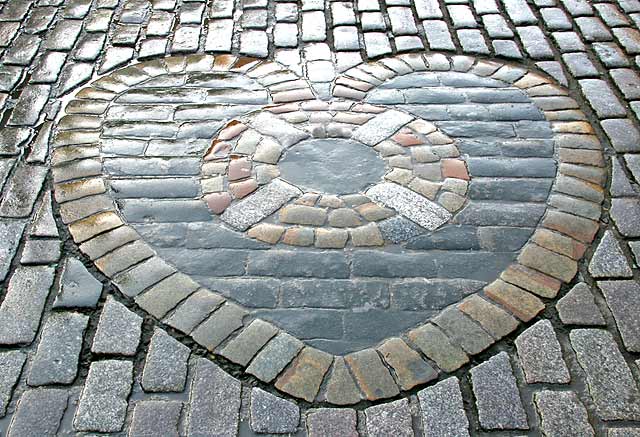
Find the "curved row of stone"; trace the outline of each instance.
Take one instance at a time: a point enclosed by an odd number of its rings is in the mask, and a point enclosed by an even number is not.
[[[220,132],[205,155],[201,182],[203,198],[211,211],[231,226],[263,242],[323,248],[342,248],[349,244],[355,246],[380,246],[390,239],[385,230],[397,215],[397,211],[423,228],[433,230],[449,220],[464,205],[469,178],[465,163],[452,139],[438,130],[433,124],[398,111],[346,101],[305,101],[272,106],[264,113],[230,121]],[[306,139],[361,139],[370,143],[349,144],[355,147],[368,146],[381,156],[386,166],[386,174],[382,175],[387,182],[369,187],[366,195],[361,192],[341,194],[305,190],[281,180],[280,159],[290,149]],[[383,118],[397,120],[391,128],[382,132],[378,130],[375,139],[371,135]],[[275,214],[274,223],[263,223],[264,219]],[[294,162],[291,167],[298,170],[305,162]],[[409,199],[401,205],[397,201],[398,197]],[[286,138],[285,144],[277,137]]]
[[[562,283],[570,281],[577,271],[577,263],[597,232],[605,175],[600,143],[573,99],[547,78],[518,67],[454,56],[411,54],[360,65],[336,80],[335,96],[359,99],[385,79],[415,71],[451,69],[493,78],[523,89],[543,111],[555,130],[559,174],[549,201],[550,206],[539,228],[524,248],[518,260],[480,294],[471,296],[400,338],[390,338],[374,349],[367,349],[339,358],[308,346],[270,324],[260,320],[249,320],[244,309],[213,292],[206,290],[159,258],[120,217],[112,199],[106,195],[98,149],[99,132],[85,128],[87,120],[97,119],[122,89],[152,77],[182,68],[210,68],[218,63],[234,68],[235,57],[216,58],[203,56],[149,61],[120,70],[80,91],[67,108],[67,113],[76,115],[61,120],[54,139],[53,175],[61,214],[79,248],[103,271],[114,262],[119,262],[119,273],[111,275],[115,285],[142,308],[163,322],[191,336],[196,342],[246,368],[246,372],[290,395],[309,401],[322,400],[339,405],[354,404],[363,399],[374,400],[387,398],[438,377],[439,372],[452,372],[467,363],[470,355],[477,354],[537,315],[545,306],[543,299],[554,298]],[[240,59],[241,70],[267,81],[272,76],[284,74],[278,64]],[[278,100],[287,99],[291,94],[278,94]]]

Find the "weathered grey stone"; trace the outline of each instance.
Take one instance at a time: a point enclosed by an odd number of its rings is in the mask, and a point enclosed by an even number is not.
[[[74,307],[95,308],[103,288],[102,283],[96,279],[86,268],[81,261],[75,258],[67,258],[65,263],[56,298],[53,305],[54,308],[69,308]]]
[[[200,286],[187,276],[181,273],[177,273],[161,281],[142,294],[135,297],[135,302],[148,312],[157,318],[161,318],[182,301],[196,291]]]
[[[238,230],[245,230],[270,215],[291,199],[298,196],[303,193],[299,189],[281,180],[277,179],[269,184],[261,188],[253,194],[228,208],[221,217],[221,219]]]
[[[10,425],[7,436],[16,437],[31,435],[57,435],[65,410],[66,411],[69,394],[66,390],[56,389],[39,389],[37,390],[29,390],[23,393],[21,397]]]
[[[11,221],[0,221],[0,241],[4,241],[0,248],[0,280],[4,280],[9,272],[10,265],[16,252],[25,226],[25,222]]]
[[[594,436],[594,431],[588,420],[587,411],[574,392],[560,392],[545,390],[534,393],[534,401],[541,418],[541,428],[545,435],[579,436]]]
[[[223,303],[224,299],[220,296],[207,290],[199,290],[187,298],[165,321],[168,325],[185,333],[189,333],[211,313]]]
[[[550,383],[565,384],[570,382],[570,377],[568,369],[562,355],[562,351],[551,322],[547,320],[541,320],[523,332],[515,341],[520,361],[524,370],[526,380],[528,384],[537,383]]]
[[[632,272],[628,262],[621,248],[619,243],[611,231],[607,230],[602,238],[595,251],[589,264],[589,272],[593,278],[599,278],[610,277],[617,278],[628,278],[632,276]]]
[[[191,335],[194,340],[208,349],[212,351],[234,332],[243,325],[243,319],[247,312],[237,305],[230,303],[225,303],[195,329]]]
[[[356,411],[351,409],[320,408],[308,410],[306,420],[307,430],[309,437],[357,437],[358,433],[356,428],[357,420]]]
[[[469,361],[468,357],[464,351],[456,345],[452,344],[449,338],[441,331],[432,324],[426,324],[409,332],[407,336],[411,342],[417,346],[427,357],[431,359],[443,370],[447,372],[453,372]]]
[[[76,431],[119,432],[124,424],[127,408],[127,399],[131,390],[133,367],[133,363],[128,361],[107,360],[93,362],[90,367],[74,418],[73,426]]]
[[[366,123],[355,130],[352,136],[353,139],[361,142],[370,146],[374,146],[393,134],[404,125],[411,121],[413,117],[401,112],[393,110],[389,110],[377,115]]]
[[[366,424],[367,434],[372,437],[379,437],[392,435],[396,436],[407,437],[414,436],[412,425],[412,418],[409,409],[409,403],[407,399],[403,399],[396,401],[370,407],[365,410]]]
[[[0,204],[0,215],[4,217],[10,217],[15,218],[26,217],[30,215],[39,193],[41,189],[48,170],[47,167],[22,164],[17,166],[12,177],[3,190],[4,194],[3,200]]]
[[[471,369],[471,379],[476,400],[480,424],[485,429],[520,429],[524,430],[529,429],[526,414],[524,410],[517,385],[507,353],[501,352],[485,362]]]
[[[254,432],[275,434],[296,433],[300,419],[300,411],[297,405],[289,401],[277,397],[258,388],[253,388],[251,392],[250,415],[251,423],[251,427]]]
[[[0,366],[3,370],[0,374],[0,417],[4,417],[15,387],[20,377],[21,372],[27,357],[23,352],[17,351],[8,351],[0,353]]]
[[[119,274],[113,278],[113,281],[120,291],[128,297],[132,297],[136,296],[146,289],[156,284],[168,276],[175,272],[175,269],[158,257],[152,257],[146,261],[142,262],[131,269]]]
[[[295,357],[304,345],[301,341],[285,333],[281,333],[267,343],[251,362],[249,366],[246,368],[246,372],[251,374],[263,381],[268,382],[272,381]]]
[[[61,253],[61,244],[60,240],[44,239],[34,239],[28,238],[25,243],[20,261],[21,264],[26,265],[50,264],[58,261]]]
[[[605,321],[587,284],[581,282],[575,285],[564,297],[560,299],[556,305],[557,310],[560,318],[563,323],[569,325],[591,325],[600,326],[605,325]]]
[[[50,384],[70,384],[76,379],[79,359],[83,341],[83,336],[89,320],[88,316],[70,312],[68,313],[51,313],[44,326],[39,345],[30,366],[29,375],[27,381],[29,385],[36,386]]]
[[[6,345],[19,344],[23,343],[28,344],[33,341],[37,332],[45,302],[54,278],[54,268],[38,266],[36,267],[20,267],[16,269],[10,279],[4,299],[0,307],[0,344]]]
[[[418,392],[418,397],[422,413],[421,415],[424,432],[425,437],[438,437],[446,435],[453,435],[462,437],[469,436],[469,423],[464,408],[462,394],[460,388],[458,377],[450,377],[433,386]]]
[[[611,216],[616,226],[621,234],[626,237],[640,237],[640,222],[636,219],[640,213],[640,200],[633,198],[615,198],[610,202],[612,203],[610,211]]]
[[[259,319],[254,321],[248,326],[237,336],[232,340],[221,350],[220,354],[231,361],[246,366],[260,349],[273,337],[278,333],[277,328],[270,324]]]
[[[350,368],[358,385],[368,400],[375,400],[394,396],[399,393],[399,389],[389,371],[384,365],[376,351],[372,349],[365,349],[345,356],[345,361]]]
[[[362,396],[344,361],[344,357],[336,356],[334,362],[331,374],[326,385],[326,390],[325,397],[327,401],[335,405],[349,405],[354,404],[360,401]]]
[[[576,329],[571,331],[570,336],[571,344],[576,353],[578,361],[585,373],[590,394],[595,404],[597,414],[603,420],[640,420],[640,392],[634,380],[630,369],[625,361],[612,336],[609,332],[597,329]]]
[[[240,382],[206,359],[200,358],[196,360],[195,374],[190,393],[190,405],[187,423],[187,435],[212,435],[233,437],[237,435],[239,418],[241,386]]]
[[[390,208],[394,209],[407,218],[419,225],[430,230],[434,230],[446,222],[451,218],[451,214],[439,205],[421,196],[414,192],[399,185],[391,183],[381,183],[371,188],[367,191],[367,195],[373,200],[381,203]]]
[[[190,355],[190,349],[171,337],[164,330],[156,329],[149,345],[142,376],[141,384],[145,391],[150,392],[181,392],[184,388],[186,380],[188,367],[187,362]]]
[[[128,436],[155,436],[178,437],[180,416],[182,409],[182,403],[177,401],[151,400],[144,400],[136,403],[134,409]]]
[[[493,344],[494,340],[489,334],[460,311],[454,308],[448,308],[433,319],[433,322],[441,328],[454,342],[458,344],[468,353],[473,355],[480,352]]]
[[[129,356],[135,355],[140,340],[141,332],[142,318],[128,309],[122,304],[116,301],[110,296],[108,296],[99,319],[98,324],[91,349],[93,353],[115,354]]]
[[[640,286],[636,281],[630,280],[623,281],[599,281],[598,286],[602,291],[606,299],[608,305],[613,315],[625,346],[629,351],[636,352],[640,352]]]

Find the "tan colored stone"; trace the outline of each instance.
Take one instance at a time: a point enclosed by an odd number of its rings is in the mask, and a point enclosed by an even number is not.
[[[410,189],[422,195],[431,200],[434,200],[442,184],[433,182],[417,177],[415,177],[408,186]]]
[[[425,324],[411,331],[407,335],[408,339],[426,356],[435,362],[440,369],[450,373],[458,369],[470,361],[467,355],[459,346],[453,344],[447,336],[438,328],[431,324]]]
[[[310,347],[305,347],[294,361],[289,367],[276,381],[275,386],[282,391],[298,398],[301,398],[309,402],[314,401],[326,373],[333,361],[333,356],[326,353]]]
[[[545,308],[544,303],[538,298],[532,294],[522,289],[507,283],[501,280],[497,280],[484,288],[486,295],[496,302],[500,304],[506,308],[522,321],[527,322],[532,319]]]
[[[319,226],[323,225],[327,217],[327,213],[324,209],[301,205],[288,205],[280,210],[280,221],[284,223]]]
[[[337,356],[334,361],[333,368],[327,383],[325,397],[326,401],[335,405],[351,405],[359,402],[363,398],[342,357]]]
[[[312,228],[300,227],[294,227],[286,230],[282,242],[289,245],[300,246],[309,246],[313,245],[314,241],[314,231]]]
[[[348,231],[341,229],[330,229],[320,228],[315,230],[315,246],[319,248],[341,248],[345,247],[348,237]]]
[[[542,225],[549,229],[555,230],[585,243],[591,243],[599,229],[599,223],[585,218],[584,218],[557,211],[549,211],[543,220]]]
[[[518,264],[512,264],[500,275],[501,279],[540,296],[547,298],[552,298],[556,296],[562,284],[558,279],[551,277],[547,275]]]
[[[579,260],[584,254],[587,248],[585,244],[579,242],[573,239],[551,231],[550,230],[539,228],[533,235],[532,239],[535,243],[552,251],[569,257],[575,260]]]
[[[245,197],[257,189],[258,185],[256,179],[251,178],[240,182],[234,183],[229,183],[229,190],[237,200]]]
[[[521,264],[552,276],[565,282],[570,282],[577,272],[577,262],[565,256],[556,253],[535,244],[527,244],[517,259]]]
[[[388,208],[383,207],[375,203],[371,202],[372,203],[367,203],[357,206],[355,209],[365,220],[370,221],[379,221],[393,216],[395,213],[394,211]]]
[[[491,334],[494,338],[499,339],[514,331],[518,327],[519,323],[517,320],[505,311],[477,295],[473,295],[463,301],[458,305],[458,309],[465,313],[480,324],[485,330]]]
[[[69,225],[69,230],[75,242],[80,243],[89,239],[96,235],[120,226],[124,224],[120,218],[116,213],[110,211],[108,212],[102,212],[75,222]]]
[[[284,232],[285,228],[281,226],[266,223],[262,223],[255,226],[248,231],[248,235],[252,238],[268,243],[273,244],[277,243]]]
[[[387,363],[394,369],[397,381],[403,390],[408,390],[416,386],[427,382],[437,377],[437,372],[427,363],[421,358],[419,354],[408,346],[404,341],[399,338],[392,338],[385,341],[378,349]]]

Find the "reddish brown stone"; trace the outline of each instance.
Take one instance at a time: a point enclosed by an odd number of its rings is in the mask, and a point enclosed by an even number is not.
[[[229,190],[237,200],[245,197],[249,194],[256,190],[258,187],[257,181],[252,178],[240,182],[234,183],[229,184]]]
[[[470,180],[469,175],[464,161],[456,159],[442,159],[441,164],[442,174],[444,178],[454,178],[466,180]]]
[[[419,139],[416,135],[409,133],[404,132],[400,132],[392,137],[392,140],[401,145],[407,147],[412,146],[419,145],[423,144],[423,141]]]
[[[218,139],[223,140],[228,140],[234,138],[249,128],[242,123],[238,121],[234,120],[227,125],[218,135]]]
[[[229,193],[223,192],[225,193],[216,193],[210,194],[204,197],[204,199],[208,206],[211,211],[216,214],[221,214],[230,204],[232,199]]]
[[[587,246],[573,239],[545,229],[538,229],[533,236],[533,241],[539,245],[555,252],[569,257],[575,260],[579,260],[585,253]]]
[[[231,151],[232,148],[231,144],[217,140],[214,140],[211,146],[207,152],[204,158],[205,161],[209,161],[222,158],[227,157]]]
[[[234,181],[246,178],[251,175],[252,166],[252,162],[247,158],[239,158],[230,160],[228,171],[228,177],[230,181]]]
[[[219,55],[215,57],[213,66],[214,70],[227,70],[237,61],[237,57],[233,55]]]
[[[304,399],[309,402],[313,402],[326,373],[333,361],[333,356],[329,354],[310,347],[305,347],[284,374],[277,379],[275,386],[280,390],[293,396]]]
[[[548,298],[552,298],[556,296],[561,286],[561,282],[557,279],[528,268],[519,264],[511,264],[501,275],[501,279],[540,296]]]
[[[599,223],[588,219],[557,211],[549,211],[542,223],[543,226],[549,229],[555,230],[585,243],[591,243],[593,240],[599,228]]]
[[[545,308],[544,303],[534,295],[501,280],[497,280],[484,288],[485,294],[493,300],[506,308],[522,321],[527,322],[532,319]]]
[[[403,390],[407,390],[436,378],[437,372],[400,338],[391,338],[378,347],[378,350],[382,355],[385,361],[394,369],[399,385]]]
[[[561,148],[559,150],[559,157],[562,162],[569,163],[590,165],[600,167],[604,167],[605,163],[603,155],[601,151],[597,150],[571,149]]]

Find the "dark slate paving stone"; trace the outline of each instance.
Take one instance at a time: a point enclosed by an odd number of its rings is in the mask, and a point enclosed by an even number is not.
[[[233,231],[221,225],[208,222],[201,222],[197,223],[189,223],[182,225],[186,227],[186,235],[184,239],[184,245],[188,248],[225,248],[248,249],[263,249],[270,248],[271,246],[246,237],[241,233]]]
[[[200,171],[200,162],[195,158],[148,158],[144,159],[136,158],[111,158],[104,160],[104,173],[116,176],[182,176],[197,175]]]
[[[480,226],[527,226],[536,227],[546,208],[545,204],[531,203],[514,203],[492,202],[470,202],[463,210],[458,213],[454,220],[456,223]]]
[[[83,341],[83,336],[90,317],[81,314],[69,312],[70,313],[51,313],[44,326],[36,354],[31,363],[27,383],[32,386],[37,386],[49,384],[70,384],[75,380],[78,369],[78,364]]]
[[[47,296],[54,279],[54,268],[38,266],[36,267],[20,267],[15,270],[10,280],[4,300],[0,306],[0,344],[6,345],[19,344],[23,343],[28,344],[32,342],[36,335]]]
[[[453,435],[462,437],[469,436],[469,423],[464,408],[462,394],[460,388],[459,381],[455,376],[442,381],[435,385],[418,392],[418,397],[422,412],[421,416],[425,437],[440,437],[446,435]]]
[[[388,284],[383,281],[351,280],[296,280],[282,282],[282,290],[281,305],[285,307],[297,308],[302,307],[343,309],[356,307],[371,308],[387,308],[389,304],[389,293]]]
[[[308,308],[295,308],[293,309],[280,309],[255,311],[252,315],[271,322],[300,339],[322,338],[331,339],[340,339],[343,335],[343,315],[344,311]]]
[[[534,158],[518,159],[512,158],[508,159],[502,158],[489,159],[479,158],[468,158],[467,163],[470,174],[474,177],[498,177],[503,178],[507,177],[522,178],[553,178],[556,174],[556,165],[555,160],[548,158]]]
[[[68,258],[65,263],[56,298],[53,304],[54,308],[65,308],[78,307],[95,308],[103,288],[103,284],[92,276],[81,261],[75,258]]]
[[[117,179],[109,181],[112,195],[116,198],[144,198],[148,199],[155,198],[161,199],[182,198],[193,198],[198,196],[200,187],[198,182],[194,179],[180,178],[167,178],[163,179]]]
[[[194,278],[202,285],[223,295],[249,308],[275,308],[278,302],[278,296],[280,291],[281,281],[274,279],[235,278],[231,279],[217,279],[214,277],[195,276]]]
[[[143,400],[135,404],[135,406],[129,431],[129,435],[134,436],[155,436],[178,437],[180,416],[183,406],[181,402],[175,401],[149,400]]]
[[[200,249],[158,249],[157,252],[161,257],[177,267],[183,273],[203,276],[203,275],[215,277],[220,276],[235,276],[244,274],[247,256],[251,257],[257,255],[247,251],[227,249],[214,250]]]
[[[118,204],[125,219],[130,223],[153,222],[157,223],[170,222],[197,222],[210,221],[212,216],[205,203],[199,200],[147,200],[128,199],[124,200],[119,200]]]
[[[484,286],[486,282],[460,279],[428,279],[426,280],[406,280],[393,282],[390,289],[392,300],[392,307],[397,309],[413,311],[434,310],[439,310],[451,304],[459,301],[464,297],[478,290]]]
[[[484,226],[478,228],[478,237],[482,249],[497,252],[507,252],[520,250],[528,240],[535,229],[526,227],[496,227]]]
[[[470,373],[478,411],[480,424],[484,429],[495,430],[511,430],[516,429],[525,430],[529,428],[517,385],[507,353],[501,352],[485,362],[471,369]]]
[[[300,419],[300,411],[297,405],[287,400],[279,398],[258,388],[253,388],[251,392],[250,414],[251,422],[251,428],[258,433],[283,434],[296,432]]]
[[[187,422],[187,435],[208,435],[233,436],[237,434],[239,418],[241,385],[239,381],[229,375],[207,359],[198,358],[195,365],[195,373],[190,393],[190,404]]]
[[[455,138],[472,138],[481,137],[504,138],[515,138],[516,134],[513,125],[508,122],[485,122],[481,121],[477,122],[467,121],[443,121],[438,123],[438,126],[448,135]]]
[[[586,376],[588,388],[595,405],[597,415],[603,420],[640,420],[640,393],[631,372],[611,334],[606,331],[598,329],[576,329],[571,331],[570,336],[571,344],[576,353],[578,362],[584,371]]]
[[[42,435],[57,435],[67,404],[69,394],[67,390],[57,389],[39,389],[26,391],[21,397],[17,407],[7,434],[8,437],[14,437]]]
[[[368,277],[398,278],[411,277],[435,277],[437,273],[437,264],[432,254],[400,254],[377,251],[367,251],[358,251],[353,254],[352,261],[353,276]]]
[[[468,195],[470,199],[489,200],[517,201],[532,202],[541,202],[546,200],[553,181],[550,179],[522,179],[516,178],[512,179],[502,178],[475,178],[470,182]]]
[[[333,252],[312,252],[272,250],[264,253],[250,253],[248,262],[247,273],[251,275],[282,277],[310,277],[343,279],[349,276],[347,260],[344,254]]]
[[[410,240],[406,246],[409,249],[418,249],[425,250],[429,249],[452,250],[475,250],[480,249],[480,245],[477,235],[477,228],[473,226],[466,226],[446,225],[426,235],[421,235]]]

